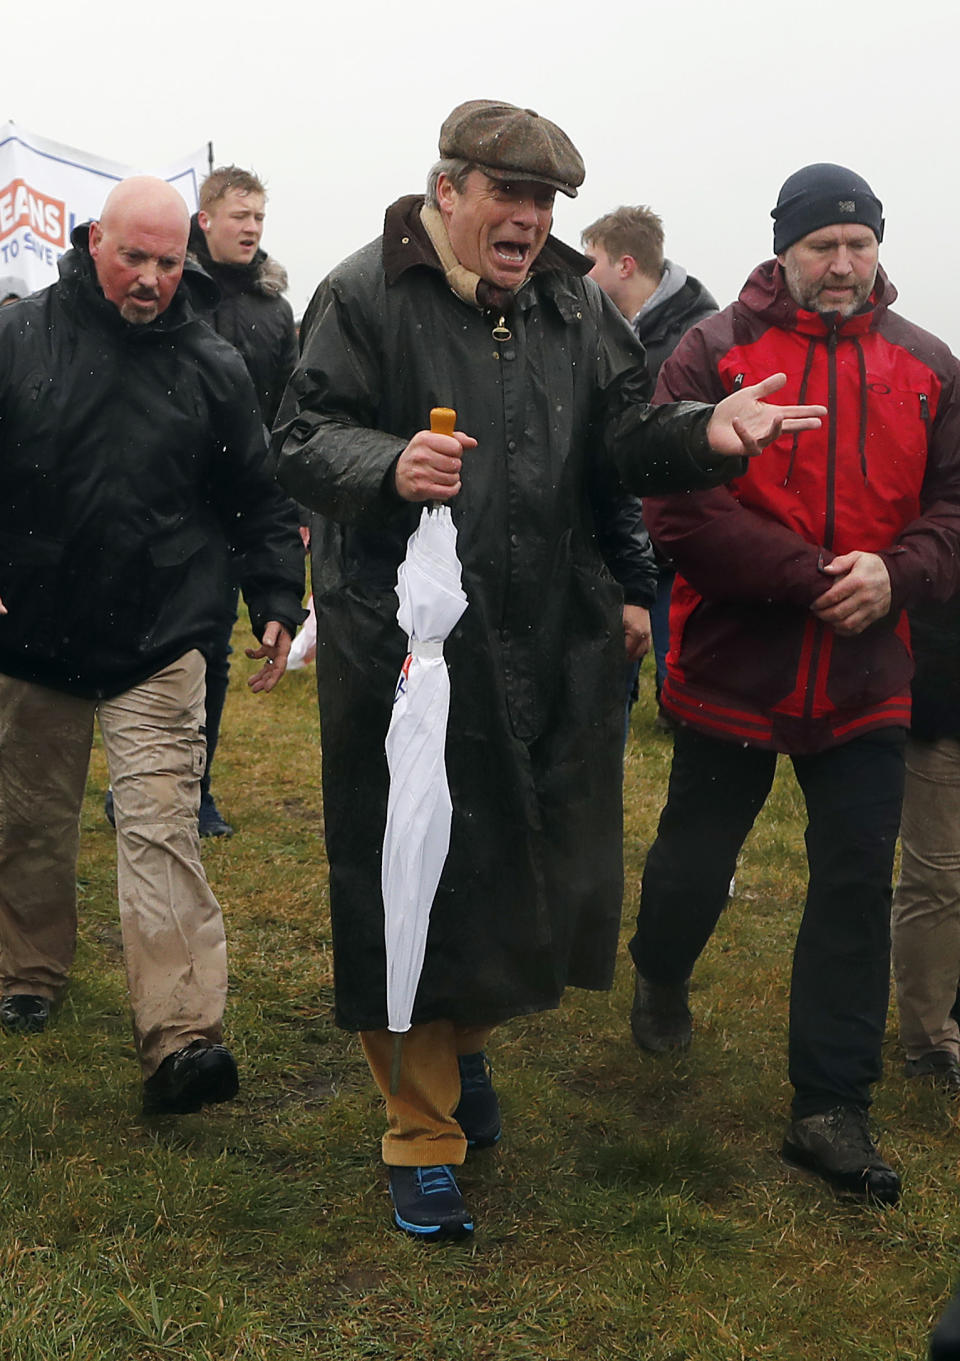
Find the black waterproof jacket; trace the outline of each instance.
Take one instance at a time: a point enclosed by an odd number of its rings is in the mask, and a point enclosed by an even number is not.
[[[908,611],[915,668],[912,684],[911,735],[919,740],[931,741],[944,737],[960,738],[960,594],[945,602],[926,601]]]
[[[271,618],[293,630],[302,618],[303,568],[296,513],[269,473],[256,395],[241,359],[194,310],[214,302],[214,285],[190,264],[169,308],[150,325],[129,325],[100,291],[86,246],[87,226],[76,228],[56,285],[0,311],[0,596],[9,612],[0,618],[0,672],[87,697],[110,697],[142,681],[193,647],[204,651],[213,633],[229,569],[241,582],[257,636]]]
[[[688,276],[682,287],[649,313],[640,315],[635,321],[634,329],[645,350],[647,366],[653,388],[655,387],[661,366],[672,353],[686,332],[699,322],[717,313],[718,305],[711,293],[694,277]]]
[[[318,625],[317,660],[338,1022],[351,1029],[386,1025],[381,859],[388,785],[384,743],[407,640],[397,625],[396,571],[423,509],[399,500],[393,488],[393,464],[435,405],[451,406],[479,446],[465,455],[462,490],[452,504],[468,607],[444,648],[452,680],[446,756],[453,810],[451,846],[434,905],[414,1019],[484,1023],[556,1005],[566,985],[606,988],[612,980],[622,898],[622,593],[601,559],[590,487],[595,463],[614,456],[624,482],[636,491],[704,485],[743,470],[742,460],[711,460],[704,438],[709,409],[695,404],[656,409],[647,406],[642,350],[596,285],[582,277],[590,262],[550,239],[499,332],[498,315],[464,303],[450,290],[419,222],[420,200],[408,199],[388,210],[384,237],[351,257],[321,284],[308,310],[301,361],[288,389],[275,436],[281,480],[295,499],[315,509],[313,579]]]
[[[281,295],[287,286],[287,275],[281,264],[259,249],[249,265],[233,265],[214,262],[207,249],[206,238],[194,215],[192,219],[189,249],[197,261],[216,283],[220,296],[208,319],[218,333],[238,350],[244,359],[255,387],[264,421],[269,428],[274,422],[286,384],[297,361],[297,343],[294,319],[290,303]]]

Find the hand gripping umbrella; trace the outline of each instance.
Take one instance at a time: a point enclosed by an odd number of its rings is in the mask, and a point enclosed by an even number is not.
[[[419,526],[409,539],[405,559],[397,572],[398,622],[409,638],[408,653],[398,680],[386,746],[390,782],[382,860],[388,1028],[395,1036],[390,1085],[393,1093],[399,1085],[403,1035],[410,1027],[414,1001],[423,963],[430,912],[449,846],[452,809],[444,760],[450,689],[442,645],[467,606],[456,549],[457,532],[448,506],[433,503],[423,508]],[[457,413],[444,407],[431,410],[431,431],[452,435]]]

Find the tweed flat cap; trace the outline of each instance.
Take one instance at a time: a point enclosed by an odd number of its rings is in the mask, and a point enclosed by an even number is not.
[[[574,199],[585,176],[584,162],[573,143],[557,125],[533,111],[502,102],[486,100],[472,100],[457,106],[442,124],[439,147],[441,157],[462,159],[471,162],[494,179],[520,178],[543,183]]]

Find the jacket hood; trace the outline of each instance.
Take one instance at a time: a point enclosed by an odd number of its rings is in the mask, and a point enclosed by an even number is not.
[[[208,250],[206,236],[198,222],[198,214],[191,216],[191,228],[188,243],[188,257],[214,279],[223,291],[257,291],[268,297],[274,297],[286,292],[289,283],[287,271],[281,264],[262,249],[258,249],[250,263],[243,265],[226,264],[214,261]]]
[[[151,324],[129,328],[139,334],[173,329],[213,310],[219,300],[219,291],[213,280],[188,257],[185,263],[183,276],[169,307]],[[116,308],[106,301],[98,282],[88,244],[90,221],[75,227],[71,234],[72,249],[64,254],[58,263],[59,274],[64,284],[74,293],[87,288],[93,300],[98,300],[105,310],[102,315],[113,318],[120,326],[126,327]]]
[[[825,334],[833,329],[826,315],[800,308],[789,293],[783,270],[778,260],[771,259],[758,266],[747,279],[739,295],[742,305],[771,325],[787,330],[797,330],[809,334]],[[874,289],[867,307],[849,317],[840,320],[837,329],[847,334],[863,333],[875,326],[898,295],[882,268],[878,267]]]
[[[682,271],[682,278],[675,289],[665,292],[657,302],[653,295],[633,320],[633,327],[639,339],[644,343],[661,335],[667,327],[679,327],[683,329],[706,316],[719,310],[716,300],[700,281]]]

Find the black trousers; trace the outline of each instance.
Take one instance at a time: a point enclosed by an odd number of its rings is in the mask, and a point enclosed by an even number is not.
[[[798,1118],[842,1104],[868,1106],[871,1084],[879,1078],[889,987],[891,881],[904,784],[904,729],[889,727],[817,754],[790,757],[805,799],[808,822],[805,835],[809,872],[808,891],[794,953],[790,1007],[789,1076],[795,1090],[793,1112]],[[770,790],[776,767],[777,753],[727,743],[681,728],[676,734],[667,801],[645,868],[637,929],[629,948],[638,971],[653,983],[672,984],[688,978],[725,905],[738,854]]]
[[[201,783],[201,794],[206,795],[210,793],[213,762],[218,743],[222,716],[229,684],[231,647],[230,642],[238,611],[239,586],[235,582],[229,586],[222,602],[222,613],[208,652],[206,679],[205,725],[207,750],[205,768]]]

